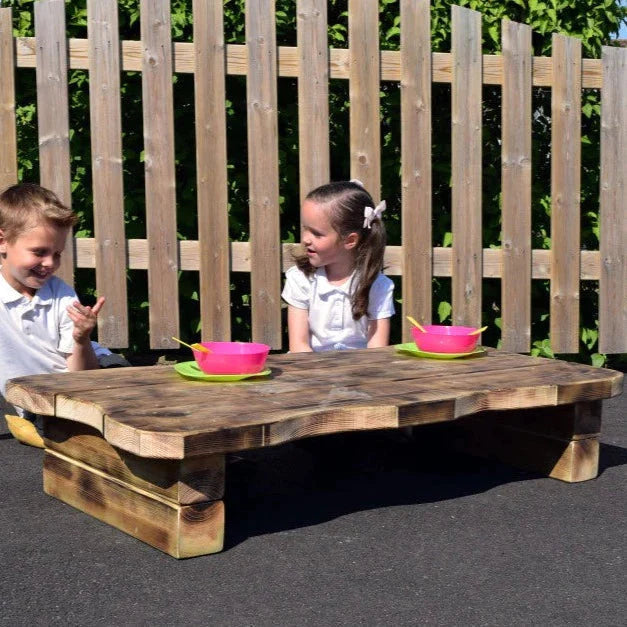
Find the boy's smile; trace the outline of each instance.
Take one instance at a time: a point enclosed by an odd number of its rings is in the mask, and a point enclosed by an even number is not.
[[[21,294],[30,298],[45,284],[59,267],[62,253],[65,247],[68,229],[57,227],[46,223],[42,223],[31,227],[24,231],[15,239],[11,242],[7,242],[1,229],[0,232],[0,251],[2,255],[0,272],[9,285]]]

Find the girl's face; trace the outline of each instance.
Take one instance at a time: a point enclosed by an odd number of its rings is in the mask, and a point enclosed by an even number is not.
[[[343,239],[331,225],[326,206],[310,200],[305,200],[301,213],[301,228],[302,234],[301,239],[304,246],[310,263],[316,268],[331,265],[345,265],[349,268],[352,264],[354,248],[357,242],[357,235],[353,233]]]
[[[17,236],[11,243],[4,238],[4,233],[0,229],[0,254],[2,254],[0,273],[9,284],[22,295],[30,297],[47,282],[59,267],[62,253],[65,247],[68,229],[62,228],[47,224],[39,224],[26,230]]]

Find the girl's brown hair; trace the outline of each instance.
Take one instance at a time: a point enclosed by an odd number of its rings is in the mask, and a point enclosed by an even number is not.
[[[51,224],[60,228],[70,228],[78,221],[72,210],[62,203],[52,191],[33,183],[23,183],[9,187],[0,194],[0,227],[7,242],[12,242],[30,227],[44,223]]]
[[[334,230],[343,238],[354,232],[358,234],[358,242],[354,249],[355,259],[355,287],[351,300],[353,318],[357,320],[367,314],[370,288],[383,267],[383,261],[386,242],[386,230],[380,218],[373,219],[370,228],[364,228],[364,212],[366,207],[376,207],[373,199],[363,186],[353,181],[329,182],[313,190],[307,195],[306,200],[325,205],[328,212],[330,223]],[[310,262],[305,251],[301,250],[293,255],[297,267],[307,275],[312,275],[316,269]]]

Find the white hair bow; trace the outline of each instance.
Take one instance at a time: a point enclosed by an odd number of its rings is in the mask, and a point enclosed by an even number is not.
[[[364,218],[363,228],[371,229],[371,225],[373,221],[377,218],[381,218],[382,213],[386,208],[386,201],[384,200],[378,204],[376,208],[369,207],[365,207],[364,214]]]

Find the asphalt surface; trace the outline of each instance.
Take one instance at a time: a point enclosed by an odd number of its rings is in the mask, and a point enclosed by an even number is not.
[[[460,625],[623,626],[627,615],[626,553],[627,395],[605,402],[599,478],[579,484],[568,484],[502,465],[452,454],[428,434],[413,442],[400,432],[381,432],[317,439],[307,446],[293,444],[248,453],[228,464],[226,492],[227,521],[225,550],[219,554],[178,561],[42,493],[41,451],[20,445],[0,428],[0,450],[3,472],[0,495],[0,623],[10,625]]]

